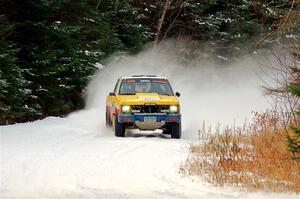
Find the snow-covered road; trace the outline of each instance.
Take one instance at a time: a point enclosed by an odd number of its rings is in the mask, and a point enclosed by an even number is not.
[[[158,133],[129,132],[127,138],[116,138],[111,131],[104,128],[101,122],[97,125],[92,121],[87,120],[88,113],[83,112],[67,118],[57,118],[51,117],[31,123],[13,125],[0,127],[1,144],[0,151],[1,160],[0,165],[1,170],[0,177],[0,198],[16,198],[20,199],[29,198],[106,198],[215,198],[297,198],[296,195],[257,193],[245,193],[234,191],[229,188],[215,188],[195,178],[182,176],[179,172],[180,165],[185,161],[187,154],[187,145],[192,141],[187,139],[177,140],[170,139]]]

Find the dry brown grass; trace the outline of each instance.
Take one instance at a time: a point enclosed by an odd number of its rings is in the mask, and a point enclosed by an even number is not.
[[[200,176],[205,180],[213,184],[222,186],[226,184],[233,185],[253,191],[258,190],[281,192],[300,192],[300,161],[292,160],[291,155],[287,147],[286,137],[287,133],[293,133],[288,131],[281,125],[277,115],[273,112],[269,112],[262,114],[255,113],[255,118],[252,124],[247,128],[226,128],[224,132],[211,134],[204,128],[199,132],[200,137],[204,139],[204,143],[198,144],[194,144],[190,146],[190,154],[187,160],[180,168],[181,172],[187,175],[196,175]]]

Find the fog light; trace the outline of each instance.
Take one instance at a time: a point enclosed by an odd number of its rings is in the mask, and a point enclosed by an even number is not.
[[[178,106],[172,105],[169,107],[170,113],[177,113],[178,111]]]
[[[122,106],[122,112],[125,113],[129,113],[130,111],[130,106],[129,105],[126,105]]]

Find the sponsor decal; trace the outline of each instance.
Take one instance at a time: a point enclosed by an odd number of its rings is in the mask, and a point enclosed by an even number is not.
[[[159,98],[154,98],[146,97],[144,98],[139,98],[139,101],[158,101],[161,99]]]
[[[127,79],[123,80],[123,83],[156,83],[167,84],[168,82],[167,80],[161,79]]]
[[[142,83],[150,83],[152,81],[145,79],[143,79],[138,82]]]
[[[126,83],[136,83],[136,80],[134,79],[128,79],[126,80],[122,80]]]
[[[152,80],[153,83],[158,83],[165,84],[169,83],[165,80]]]

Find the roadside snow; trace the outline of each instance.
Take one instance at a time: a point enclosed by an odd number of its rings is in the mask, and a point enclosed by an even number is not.
[[[27,198],[110,198],[155,198],[236,198],[298,198],[298,195],[262,193],[244,193],[225,188],[215,188],[197,179],[183,176],[178,172],[180,164],[185,161],[187,154],[187,145],[193,140],[174,140],[155,132],[149,132],[143,133],[134,131],[128,132],[128,138],[116,138],[110,129],[105,129],[102,114],[96,110],[76,112],[67,118],[49,117],[43,120],[30,123],[12,125],[0,127],[0,169],[0,198],[16,198],[20,199]]]

